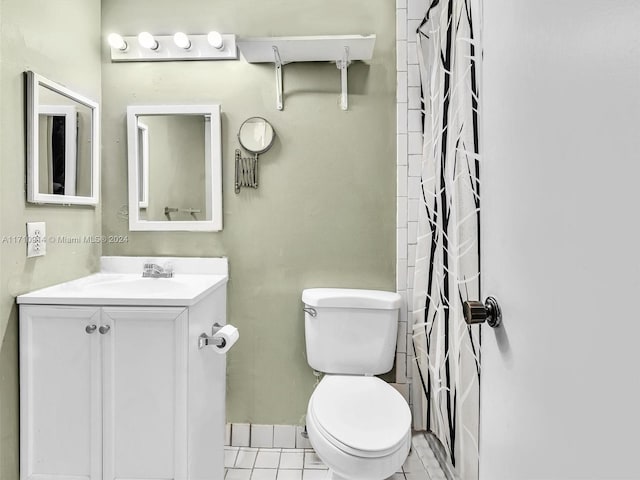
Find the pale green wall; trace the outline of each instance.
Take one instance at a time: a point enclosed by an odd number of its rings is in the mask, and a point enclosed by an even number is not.
[[[75,0],[53,1],[31,0],[0,0],[0,232],[1,236],[24,235],[26,221],[46,221],[48,235],[87,235],[101,233],[100,208],[44,206],[27,206],[25,187],[25,103],[23,71],[33,70],[95,100],[100,100],[100,0]],[[0,479],[16,480],[18,475],[18,394],[17,319],[15,296],[30,290],[80,276],[96,270],[101,246],[88,244],[58,245],[49,243],[47,256],[27,260],[25,243],[11,244],[0,242]]]
[[[241,339],[228,356],[228,420],[238,422],[300,424],[316,378],[306,363],[300,297],[302,288],[319,286],[395,289],[395,2],[391,0],[232,0],[176,2],[172,0],[102,0],[103,37],[114,30],[128,36],[146,29],[154,33],[205,33],[212,29],[246,36],[336,34],[378,34],[373,60],[367,64],[356,62],[349,68],[350,110],[344,113],[338,106],[340,76],[335,64],[291,64],[284,67],[285,111],[276,111],[273,65],[250,65],[243,61],[141,63],[110,63],[107,47],[103,47],[103,234],[129,234],[129,244],[104,246],[104,254],[147,255],[228,256],[230,264],[229,321],[240,328]],[[130,233],[120,211],[126,203],[126,106],[132,104],[221,103],[224,177],[224,230],[220,233]],[[237,196],[233,189],[233,154],[238,145],[235,133],[244,119],[256,115],[269,119],[278,134],[273,148],[260,158],[260,188],[256,191],[244,190]]]

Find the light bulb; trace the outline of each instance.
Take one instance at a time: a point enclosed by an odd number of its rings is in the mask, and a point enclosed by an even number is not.
[[[154,38],[149,32],[141,32],[138,36],[138,41],[142,47],[147,48],[153,50],[157,50],[159,46],[158,42]]]
[[[111,48],[116,49],[121,51],[125,51],[128,47],[127,43],[122,36],[116,33],[110,33],[107,39],[109,44]]]
[[[208,33],[207,38],[208,43],[213,47],[221,51],[224,47],[224,42],[221,34],[215,31],[212,31]]]
[[[185,33],[181,32],[176,32],[173,38],[174,42],[177,46],[186,50],[190,49],[192,44],[189,38]]]

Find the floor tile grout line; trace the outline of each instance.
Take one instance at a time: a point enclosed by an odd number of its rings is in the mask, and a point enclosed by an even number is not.
[[[316,472],[327,469],[326,465],[321,461],[313,449],[303,448],[299,449],[295,448],[286,449],[280,448],[256,447],[241,447],[225,446],[225,450],[229,450],[233,452],[234,456],[233,466],[225,468],[224,478],[227,478],[229,471],[234,470],[241,470],[249,473],[250,480],[254,474],[256,469],[261,470],[274,470],[276,478],[281,471],[291,471],[300,472],[301,478],[304,478],[305,471]],[[406,480],[408,475],[412,475],[417,473],[426,474],[426,480],[432,479],[431,474],[421,455],[416,448],[412,448],[409,456],[418,460],[420,471],[407,471],[406,463],[394,475],[402,479]],[[273,467],[256,467],[256,465],[259,451],[273,452],[278,454],[278,459],[277,466]],[[302,464],[301,468],[281,468],[283,455],[284,453],[301,454],[302,458]],[[241,450],[249,455],[256,454],[250,466],[241,468],[236,465]],[[305,458],[313,459],[308,461],[307,465],[314,468],[305,468]],[[428,443],[427,446],[433,456],[433,451]],[[287,453],[282,451],[287,449]]]

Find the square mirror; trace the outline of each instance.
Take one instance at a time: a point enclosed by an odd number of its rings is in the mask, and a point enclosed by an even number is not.
[[[97,103],[29,70],[26,74],[27,88],[27,201],[40,204],[93,205],[98,204],[99,188],[99,108]]]
[[[129,194],[129,228],[133,231],[145,230],[158,231],[222,231],[222,189],[220,107],[215,105],[166,105],[128,106],[127,111]]]

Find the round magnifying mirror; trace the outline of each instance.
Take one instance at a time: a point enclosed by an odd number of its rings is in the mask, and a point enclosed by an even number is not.
[[[259,117],[252,117],[243,122],[238,133],[238,138],[242,147],[249,152],[255,154],[260,154],[265,152],[272,146],[275,136],[275,131],[269,122],[263,118]]]

